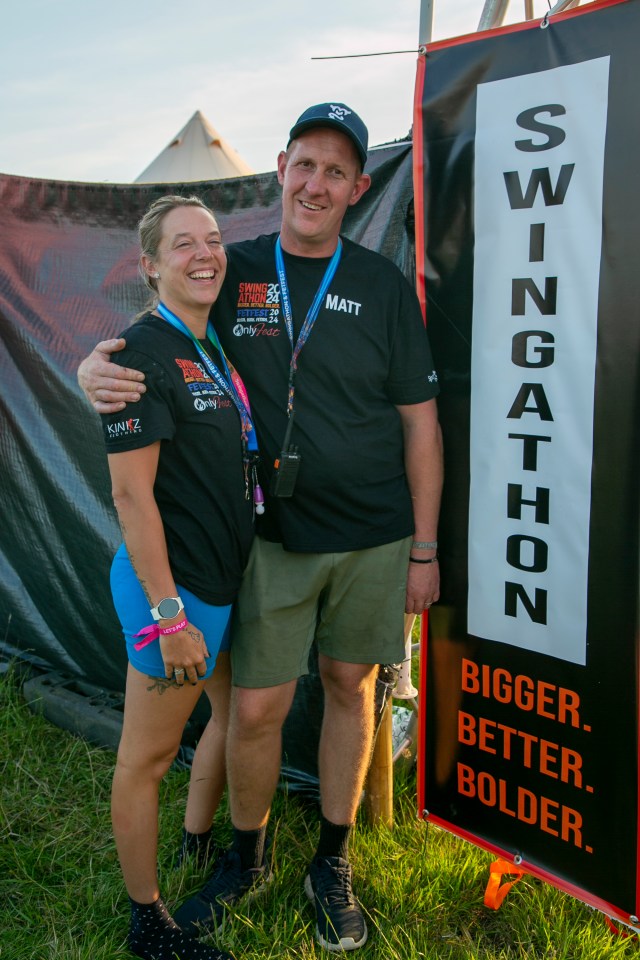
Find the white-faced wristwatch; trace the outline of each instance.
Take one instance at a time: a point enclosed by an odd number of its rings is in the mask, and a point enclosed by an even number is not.
[[[153,608],[151,608],[150,612],[155,622],[162,619],[173,619],[184,610],[184,604],[180,597],[168,597],[163,599]]]

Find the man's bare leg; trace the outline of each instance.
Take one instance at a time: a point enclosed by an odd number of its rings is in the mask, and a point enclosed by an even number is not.
[[[319,764],[322,813],[318,846],[305,881],[305,891],[314,904],[316,912],[316,936],[322,946],[332,951],[356,949],[366,942],[368,933],[363,911],[353,894],[351,867],[349,863],[349,842],[371,757],[374,728],[374,702],[377,665],[357,665],[339,662],[321,655],[319,663],[324,689],[324,713],[319,752]]]
[[[280,776],[283,725],[292,703],[296,687],[296,680],[273,687],[254,689],[234,687],[232,693],[232,703],[227,745],[227,767],[232,825],[239,830],[256,830],[266,825],[271,804]]]
[[[322,812],[325,818],[335,824],[352,824],[355,819],[371,757],[374,729],[374,709],[375,687],[378,669],[377,665],[343,663],[321,655],[319,659],[319,667],[324,690],[324,712],[319,751],[319,769]]]

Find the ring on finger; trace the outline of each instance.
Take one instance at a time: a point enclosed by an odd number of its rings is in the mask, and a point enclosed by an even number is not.
[[[184,674],[185,672],[184,668],[175,668],[174,670],[174,674],[177,676]]]

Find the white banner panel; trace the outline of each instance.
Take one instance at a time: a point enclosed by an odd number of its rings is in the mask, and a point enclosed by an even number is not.
[[[587,591],[598,293],[602,232],[602,186],[608,98],[609,57],[478,85],[475,151],[475,249],[471,402],[468,633],[584,665],[586,658]]]

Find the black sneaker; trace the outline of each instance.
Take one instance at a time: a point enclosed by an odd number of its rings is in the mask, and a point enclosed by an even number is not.
[[[266,860],[261,867],[242,871],[240,855],[233,850],[224,851],[216,862],[210,879],[198,893],[186,901],[174,914],[174,918],[180,928],[193,936],[206,932],[217,931],[222,925],[225,907],[233,905],[249,892],[253,895],[259,892],[272,877]]]
[[[362,909],[352,893],[351,865],[341,857],[320,857],[313,860],[309,868],[309,872],[305,880],[305,891],[309,899],[314,901],[317,921],[316,933],[318,941],[326,949],[336,952],[352,950],[361,947],[367,940],[368,932]]]
[[[176,926],[175,931],[167,930],[163,937],[158,937],[152,942],[137,936],[130,935],[128,942],[130,952],[143,960],[188,960],[234,960],[234,956],[213,946],[202,943],[182,931]]]
[[[128,936],[128,946],[131,953],[143,960],[207,960],[234,960],[233,956],[212,945],[205,945],[184,932],[169,914],[162,900],[159,898],[154,904],[144,905],[136,904],[132,914]]]

